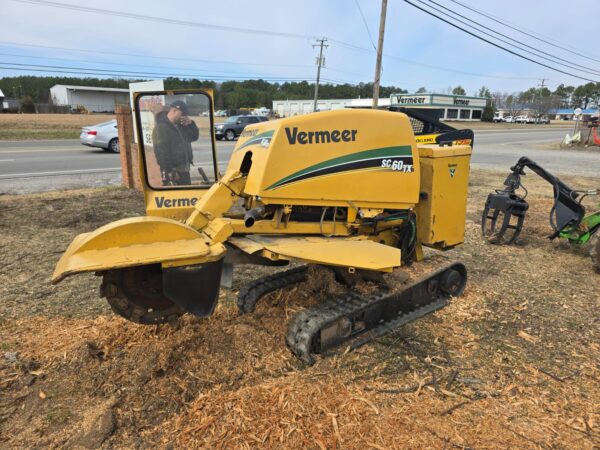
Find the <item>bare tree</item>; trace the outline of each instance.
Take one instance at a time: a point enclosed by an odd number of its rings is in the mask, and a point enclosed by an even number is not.
[[[542,118],[545,116],[547,116],[550,111],[560,108],[563,101],[563,97],[556,95],[550,95],[546,96],[542,96],[537,99],[534,104],[534,110],[537,118]]]
[[[508,111],[510,116],[515,117],[521,115],[523,112],[523,104],[519,100],[519,93],[515,93],[507,96],[505,103],[505,107]]]

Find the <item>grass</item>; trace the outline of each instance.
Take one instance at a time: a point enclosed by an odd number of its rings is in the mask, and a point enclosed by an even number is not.
[[[113,119],[113,115],[92,114],[88,115],[62,114],[0,114],[0,140],[31,140],[54,139],[74,139],[78,138],[82,127],[95,124]]]
[[[0,140],[35,140],[58,139],[75,139],[79,137],[80,132],[80,128],[67,129],[61,130],[35,130],[24,128],[18,129],[0,130]]]
[[[112,115],[98,114],[81,115],[75,114],[0,114],[0,141],[5,140],[35,140],[58,139],[78,139],[82,127],[96,124],[108,121],[116,117]],[[197,117],[198,126],[204,131],[208,130],[208,119],[204,117]],[[225,122],[226,118],[219,117],[214,119],[215,123]]]

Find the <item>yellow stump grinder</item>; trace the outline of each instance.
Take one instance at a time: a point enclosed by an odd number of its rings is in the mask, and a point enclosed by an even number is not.
[[[301,311],[290,322],[285,342],[293,353],[306,362],[314,362],[314,355],[342,345],[356,347],[378,336],[443,307],[463,292],[466,281],[465,265],[456,262],[396,292],[383,284],[374,294],[362,295],[351,287],[360,279],[382,280],[381,274],[422,259],[422,245],[445,251],[463,242],[472,133],[469,139],[437,139],[435,133],[418,145],[410,119],[405,113],[376,110],[342,110],[317,113],[255,123],[244,127],[225,167],[217,161],[214,129],[243,124],[245,117],[232,117],[222,124],[213,123],[213,97],[209,89],[181,92],[165,91],[136,94],[135,110],[140,176],[144,188],[147,216],[120,220],[76,237],[59,261],[52,279],[54,284],[75,273],[94,272],[103,277],[100,291],[117,314],[140,324],[156,324],[170,321],[187,312],[199,316],[210,316],[217,304],[220,285],[230,283],[234,264],[285,265],[295,261],[329,267],[339,281],[347,285],[346,293]],[[258,300],[270,292],[307,279],[306,264],[257,280],[239,291],[238,306],[242,313],[252,312]]]

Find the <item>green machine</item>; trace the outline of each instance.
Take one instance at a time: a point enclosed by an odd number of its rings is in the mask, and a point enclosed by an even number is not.
[[[552,185],[554,190],[554,203],[550,212],[550,222],[553,232],[548,238],[552,240],[558,237],[565,239],[573,246],[577,247],[589,244],[591,257],[596,271],[600,273],[600,210],[587,214],[582,202],[585,197],[600,194],[600,190],[575,190],[568,186],[528,157],[521,157],[515,166],[511,167],[511,171],[504,183],[505,187],[488,195],[482,217],[482,232],[493,244],[512,244],[520,234],[529,205],[525,199],[527,192],[521,182],[521,177],[525,175],[524,169],[528,168]],[[522,188],[526,193],[522,196],[516,192]]]

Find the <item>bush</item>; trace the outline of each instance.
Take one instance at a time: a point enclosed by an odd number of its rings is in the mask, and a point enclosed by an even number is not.
[[[491,122],[493,121],[494,113],[494,109],[490,103],[489,101],[488,101],[483,111],[481,120],[485,122]]]

